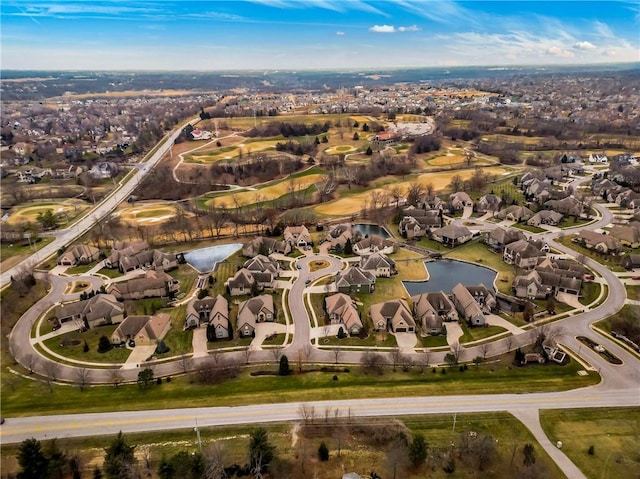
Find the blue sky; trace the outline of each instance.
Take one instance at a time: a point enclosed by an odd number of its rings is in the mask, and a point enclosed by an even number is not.
[[[152,70],[343,69],[482,65],[579,64],[640,61],[640,1],[635,1],[505,1],[393,0],[377,1],[355,0],[155,1],[61,0],[41,1],[1,0],[0,65],[2,69]]]

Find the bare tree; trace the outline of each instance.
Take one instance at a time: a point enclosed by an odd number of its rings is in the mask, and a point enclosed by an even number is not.
[[[332,348],[332,352],[334,356],[335,364],[338,364],[339,360],[340,357],[342,353],[342,349],[340,347],[336,346]]]
[[[483,359],[487,359],[486,358],[491,347],[490,343],[482,343],[479,347]]]
[[[119,370],[119,369],[114,368],[109,370],[110,376],[110,381],[117,389],[123,381],[123,378]]]
[[[393,371],[395,372],[396,368],[400,361],[401,353],[399,347],[394,347],[391,353]]]
[[[45,381],[50,391],[53,392],[53,386],[56,381],[59,370],[59,364],[53,361],[45,361],[44,367]]]
[[[460,343],[456,342],[451,347],[451,351],[455,359],[456,364],[460,362],[464,353],[464,349]]]
[[[325,423],[328,423],[333,410],[330,406],[326,406],[324,409],[324,419]]]
[[[225,452],[221,443],[217,441],[206,447],[203,453],[205,466],[204,479],[226,479],[227,476],[224,470],[224,466]]]
[[[408,449],[406,439],[401,437],[398,437],[389,444],[386,450],[386,467],[389,474],[389,477],[394,479],[406,477],[406,472],[409,465]]]
[[[215,366],[219,366],[223,359],[222,353],[217,349],[214,349],[209,352],[209,355],[212,360],[212,361]]]
[[[514,340],[513,336],[510,335],[505,338],[506,350],[506,352],[510,352],[512,348]]]
[[[243,348],[242,353],[244,358],[245,364],[249,364],[250,360],[251,357],[253,352],[248,345]]]
[[[428,368],[430,364],[430,355],[429,351],[425,349],[420,355],[418,361],[418,363],[420,367],[420,374],[424,373],[425,368]]]
[[[76,381],[79,387],[80,391],[84,391],[87,385],[89,374],[89,370],[86,368],[82,367],[76,369],[75,372],[76,377]]]
[[[301,404],[298,409],[298,413],[301,419],[305,425],[313,424],[315,416],[315,407],[311,405],[307,404]]]
[[[275,345],[270,351],[273,358],[276,363],[277,364],[278,364],[282,355],[282,346],[280,345]]]
[[[313,347],[310,343],[306,343],[301,350],[303,354],[306,361],[311,361],[311,359],[315,351]]]
[[[30,354],[28,354],[24,357],[23,362],[23,364],[25,368],[29,370],[29,374],[33,374],[35,368],[37,364],[37,359],[34,355]]]
[[[361,360],[365,374],[372,373],[380,375],[383,373],[384,363],[385,365],[385,359],[382,355],[374,353],[370,351],[366,351],[362,356]]]
[[[189,355],[185,352],[183,352],[180,356],[178,362],[179,367],[182,373],[184,374],[188,373],[191,367],[191,363],[192,361]]]
[[[409,371],[409,370],[414,364],[414,362],[411,356],[404,354],[400,355],[399,364],[404,372]]]

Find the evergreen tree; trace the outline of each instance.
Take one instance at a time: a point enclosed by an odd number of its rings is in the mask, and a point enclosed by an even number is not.
[[[153,383],[154,377],[154,371],[150,368],[146,368],[139,372],[137,380],[138,386],[142,389],[146,389]]]
[[[356,131],[353,136],[353,140],[355,141],[359,140],[359,135]]]
[[[285,376],[290,374],[290,371],[288,359],[286,355],[282,355],[280,359],[279,368],[279,375],[281,376]]]
[[[39,441],[33,438],[22,441],[18,454],[18,464],[20,465],[21,469],[17,476],[18,479],[40,479],[46,477],[48,468],[49,461],[43,452]]]
[[[413,438],[409,448],[409,458],[412,464],[416,467],[423,463],[426,459],[427,455],[427,444],[424,436],[420,434],[415,434]]]
[[[529,467],[536,463],[536,459],[535,454],[535,450],[533,445],[529,443],[526,443],[523,449],[524,455],[524,457],[523,462],[525,466]]]
[[[107,479],[121,479],[130,477],[131,466],[135,464],[134,450],[136,446],[129,446],[126,442],[123,434],[120,431],[105,451],[105,458],[104,467]]]
[[[318,452],[318,458],[319,460],[324,462],[329,460],[329,450],[325,442],[321,442],[317,452]]]
[[[264,473],[273,459],[275,454],[275,447],[269,442],[267,430],[263,428],[259,428],[251,432],[248,449],[248,456],[249,468],[252,474],[256,475]]]
[[[345,240],[344,250],[344,254],[347,255],[352,255],[353,253],[353,249],[352,244],[350,238],[347,238],[346,242]]]
[[[373,152],[371,147],[369,146],[366,151],[366,155],[369,156],[371,156]]]
[[[112,345],[108,337],[104,335],[102,335],[99,340],[98,348],[98,352],[100,353],[104,353],[108,351],[112,348]]]

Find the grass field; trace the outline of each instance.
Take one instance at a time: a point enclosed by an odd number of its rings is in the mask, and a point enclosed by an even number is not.
[[[554,240],[572,249],[578,253],[586,256],[606,266],[611,270],[615,272],[623,272],[626,270],[616,262],[615,257],[608,255],[602,255],[594,251],[572,241],[573,234],[568,234],[565,236],[559,237]]]
[[[396,262],[396,268],[398,271],[397,279],[400,281],[407,280],[419,281],[428,279],[428,274],[424,264],[424,257],[421,255],[412,251],[400,248],[390,257]]]
[[[626,290],[627,294],[627,298],[633,300],[640,300],[640,286],[634,285],[625,285]]]
[[[359,429],[348,430],[345,439],[340,441],[340,455],[337,450],[337,436],[329,429],[306,436],[295,434],[291,423],[273,423],[261,425],[267,429],[269,442],[276,447],[276,459],[271,472],[278,477],[311,477],[319,479],[332,479],[341,477],[344,471],[367,473],[374,470],[385,477],[394,477],[389,471],[384,445],[377,445],[372,440],[377,431],[405,428],[407,434],[421,434],[426,438],[429,453],[426,464],[415,469],[406,470],[402,467],[397,471],[403,479],[462,477],[480,477],[474,467],[465,460],[456,461],[456,473],[447,475],[442,469],[442,455],[446,456],[451,446],[470,430],[491,436],[496,441],[495,458],[480,476],[486,479],[499,479],[518,476],[522,468],[524,443],[534,444],[538,466],[543,463],[547,476],[560,479],[564,477],[528,430],[509,413],[494,413],[460,414],[456,417],[457,427],[452,429],[452,415],[431,415],[394,418],[362,418],[356,421],[342,421],[345,428],[355,424]],[[180,451],[190,454],[198,452],[198,445],[192,427],[180,430],[125,434],[125,442],[139,446],[135,450],[148,449],[150,462],[149,473],[141,460],[141,473],[144,477],[157,478],[157,470],[162,456],[169,457]],[[203,450],[207,451],[213,444],[224,450],[224,465],[245,464],[250,432],[256,427],[241,426],[199,427]],[[105,450],[113,439],[113,435],[73,439],[58,439],[57,444],[62,450],[79,452],[82,477],[91,477],[93,464],[102,464]],[[2,471],[10,475],[17,471],[17,457],[19,445],[6,445],[2,447]],[[320,463],[314,452],[322,440],[329,446],[329,461]],[[323,419],[318,419],[318,424],[322,424]],[[46,451],[46,442],[42,445]]]
[[[131,224],[156,224],[167,220],[176,216],[177,208],[175,205],[156,202],[149,204],[145,204],[141,203],[135,206],[126,207],[120,211],[120,217],[122,221]],[[190,215],[190,213],[185,213],[185,215]]]
[[[8,417],[28,415],[91,412],[126,409],[135,410],[207,406],[229,406],[245,404],[352,398],[439,395],[466,393],[470,394],[549,391],[565,390],[597,384],[601,377],[595,372],[588,372],[587,376],[578,376],[577,371],[583,368],[574,362],[566,366],[553,365],[531,368],[511,368],[512,355],[505,355],[490,364],[460,372],[456,369],[450,370],[449,374],[421,375],[419,370],[412,369],[407,372],[387,372],[381,376],[366,375],[357,367],[351,367],[349,373],[340,373],[338,381],[332,380],[333,373],[314,372],[283,377],[254,377],[249,374],[252,369],[243,370],[237,378],[214,385],[194,384],[191,377],[177,376],[170,382],[143,391],[135,385],[96,387],[83,391],[65,386],[54,385],[52,392],[43,396],[43,383],[25,378],[16,377],[13,389],[3,387],[1,392],[3,416]],[[464,379],[464,390],[459,388]]]
[[[374,191],[380,194],[384,194],[388,192],[389,186],[398,186],[405,191],[411,183],[416,182],[425,185],[431,183],[436,191],[440,192],[446,189],[450,183],[453,176],[458,175],[464,180],[469,179],[474,173],[473,169],[446,172],[428,173],[419,175],[410,179],[401,180],[393,177],[388,186],[368,189],[349,194],[346,190],[342,190],[342,197],[334,201],[316,206],[314,209],[318,214],[330,216],[339,216],[357,213],[363,208],[367,200]],[[483,172],[498,176],[507,172],[506,168],[498,167],[484,168]]]
[[[118,325],[111,325],[109,326],[103,326],[83,332],[76,331],[67,333],[44,341],[44,343],[51,351],[64,357],[76,360],[99,363],[122,363],[127,359],[131,351],[125,348],[114,348],[104,353],[98,352],[98,343],[101,336],[111,337]],[[63,341],[71,341],[76,342],[79,344],[63,346]],[[84,344],[85,340],[89,347],[89,351],[84,353]]]
[[[286,141],[285,137],[278,137],[270,139],[262,139],[246,140],[233,146],[225,146],[212,150],[200,150],[184,155],[185,161],[192,163],[209,163],[237,158],[243,155],[265,151],[272,151],[276,149],[276,143]]]
[[[563,441],[562,450],[581,470],[590,479],[612,479],[636,477],[640,468],[640,408],[607,408],[599,409],[548,410],[541,411],[541,424],[552,443]],[[593,456],[588,452],[593,445]]]
[[[38,223],[38,215],[46,213],[47,210],[51,210],[59,219],[59,224],[66,224],[89,208],[89,205],[79,200],[65,200],[56,202],[40,202],[23,205],[15,208],[5,222],[12,225],[30,222],[36,224]]]
[[[237,204],[241,206],[274,200],[292,192],[300,192],[320,182],[325,175],[319,174],[312,174],[291,178],[287,178],[268,184],[253,191],[243,191],[235,193],[227,193],[205,201],[205,206],[220,206],[224,204],[227,208],[232,208]]]

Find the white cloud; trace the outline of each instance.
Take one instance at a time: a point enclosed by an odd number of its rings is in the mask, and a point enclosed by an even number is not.
[[[402,26],[396,27],[392,25],[375,25],[371,27],[370,26],[369,31],[377,33],[391,33],[402,32],[400,33],[409,32],[416,32],[421,30],[417,25],[407,26]]]
[[[413,32],[420,31],[421,29],[415,25],[411,25],[413,26],[406,26],[408,27],[402,26],[398,27],[398,31],[401,32]]]
[[[577,42],[574,46],[574,48],[581,50],[593,50],[597,48],[595,45],[588,41],[580,41],[582,42]]]
[[[345,34],[345,32],[341,31],[337,31],[336,34],[338,36],[344,36]]]
[[[377,33],[394,33],[396,30],[394,26],[390,25],[375,25],[371,27],[370,26],[369,31]]]
[[[547,54],[559,57],[566,58],[572,58],[575,56],[573,52],[561,48],[556,46],[552,46],[546,50]]]

